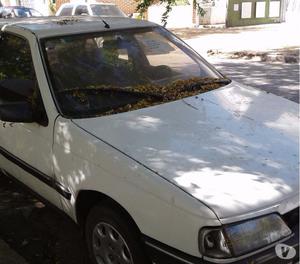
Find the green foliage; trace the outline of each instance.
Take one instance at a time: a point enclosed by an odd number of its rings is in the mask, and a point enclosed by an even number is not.
[[[167,21],[169,14],[170,13],[172,9],[172,5],[176,4],[175,3],[175,0],[166,0],[167,4],[166,9],[162,16],[162,21],[164,28],[167,24]]]
[[[5,74],[1,72],[0,73],[0,80],[5,80],[7,78]]]
[[[167,20],[169,16],[169,14],[172,10],[172,6],[177,5],[177,1],[175,0],[159,0],[159,2],[156,0],[138,0],[138,2],[137,11],[140,12],[141,16],[145,13],[152,4],[156,4],[158,3],[162,4],[166,4],[166,8],[165,11],[162,16],[162,22],[163,26],[166,26],[167,24]],[[203,17],[206,13],[207,12],[203,9],[202,4],[205,4],[210,3],[214,4],[214,0],[203,0],[201,1],[193,0],[193,5],[199,15]]]
[[[194,8],[196,9],[198,14],[203,17],[206,13],[206,12],[201,6],[198,2],[194,1],[193,4],[194,4]]]
[[[56,9],[56,4],[54,3],[50,0],[49,5],[49,9],[53,15],[55,14],[57,10]]]

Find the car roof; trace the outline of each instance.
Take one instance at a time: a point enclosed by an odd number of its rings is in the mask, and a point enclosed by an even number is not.
[[[156,24],[143,20],[138,20],[125,17],[105,17],[104,19],[106,23],[110,26],[110,28],[106,28],[104,23],[100,17],[82,16],[78,16],[76,17],[72,16],[60,17],[54,16],[52,17],[16,18],[17,19],[0,19],[0,29],[4,26],[8,28],[12,27],[21,29],[26,30],[31,32],[39,39],[49,37],[86,33],[106,31],[115,30],[140,28],[157,26]]]

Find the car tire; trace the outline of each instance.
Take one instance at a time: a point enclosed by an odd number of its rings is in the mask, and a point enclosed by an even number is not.
[[[121,264],[125,263],[132,264],[148,264],[150,263],[146,256],[144,248],[142,244],[140,234],[132,220],[120,209],[112,203],[106,203],[94,206],[91,210],[87,218],[85,232],[88,248],[89,256],[93,264]]]

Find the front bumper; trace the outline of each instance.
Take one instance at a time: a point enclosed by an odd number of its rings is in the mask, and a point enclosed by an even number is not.
[[[288,239],[281,243],[291,247],[293,247],[296,251],[296,255],[291,259],[282,259],[277,256],[275,249],[275,245],[268,249],[255,254],[245,258],[239,258],[224,262],[225,261],[215,262],[209,261],[204,259],[191,256],[184,253],[161,243],[148,237],[145,237],[145,243],[148,254],[154,264],[208,264],[217,263],[252,264],[262,264],[260,263],[269,264],[299,264],[299,213],[297,217],[291,220],[284,216],[284,218],[289,226],[293,232],[293,235]],[[291,213],[299,210],[299,207],[292,212]]]

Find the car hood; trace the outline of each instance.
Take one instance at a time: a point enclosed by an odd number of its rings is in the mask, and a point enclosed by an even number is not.
[[[135,111],[97,118],[72,120],[79,126],[103,141],[113,146],[157,173],[170,182],[176,185],[208,206],[222,219],[244,214],[274,205],[295,196],[298,192],[299,129],[298,104],[277,96],[232,82],[225,87],[196,96],[177,101]]]

